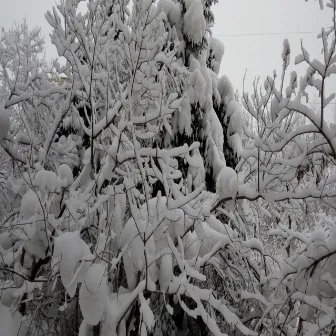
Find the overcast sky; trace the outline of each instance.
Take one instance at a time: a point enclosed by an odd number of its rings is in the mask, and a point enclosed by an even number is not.
[[[281,56],[283,40],[288,37],[292,51],[292,62],[300,50],[300,41],[302,37],[305,46],[313,57],[320,55],[321,42],[315,38],[317,34],[292,34],[292,32],[320,32],[321,27],[330,25],[330,10],[321,11],[317,1],[293,0],[221,0],[214,10],[216,22],[213,29],[214,36],[222,40],[226,48],[221,70],[229,76],[236,87],[241,88],[242,79],[247,68],[249,80],[258,75],[262,77],[272,73],[274,69],[281,69]],[[224,36],[224,35],[255,34],[270,34],[273,33],[284,33],[275,35]]]
[[[304,1],[306,0],[219,0],[219,4],[213,7],[216,22],[213,30],[214,36],[222,40],[225,46],[225,53],[221,68],[221,74],[227,74],[234,86],[241,92],[244,74],[247,68],[246,89],[250,91],[253,78],[260,75],[263,80],[266,75],[272,74],[275,68],[280,75],[282,46],[284,38],[288,38],[292,52],[291,62],[300,51],[300,43],[301,37],[306,48],[312,57],[319,57],[321,49],[321,41],[317,40],[316,36],[322,26],[328,26],[331,22],[330,10],[321,11],[318,2],[314,0]],[[49,43],[50,28],[44,17],[44,13],[54,5],[59,0],[0,0],[1,7],[0,16],[0,25],[10,29],[14,21],[20,21],[26,16],[29,26],[37,25],[41,27],[43,34]],[[57,55],[54,47],[47,43],[47,56],[53,56]],[[302,76],[305,67],[294,67]],[[293,34],[293,32],[317,32],[313,34]],[[282,33],[284,34],[268,35],[271,33]],[[260,35],[244,35],[246,34],[262,34]],[[290,70],[295,69],[291,66]]]

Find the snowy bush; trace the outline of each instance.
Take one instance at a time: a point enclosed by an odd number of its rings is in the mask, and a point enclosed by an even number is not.
[[[25,28],[4,35],[7,42],[0,44],[1,77],[5,106],[0,108],[1,145],[15,167],[8,182],[15,197],[11,212],[5,214],[0,223],[0,310],[14,322],[9,330],[16,331],[19,323],[21,335],[182,335],[313,335],[333,333],[335,316],[335,226],[332,209],[321,207],[322,213],[307,215],[306,208],[326,203],[332,208],[336,194],[334,185],[335,131],[324,121],[324,110],[333,96],[327,97],[324,88],[326,78],[334,72],[335,30],[322,31],[324,63],[311,59],[304,47],[298,60],[309,64],[306,76],[299,81],[295,72],[290,76],[288,87],[284,88],[290,56],[289,43],[284,43],[282,81],[269,77],[260,91],[256,82],[254,95],[243,94],[244,111],[235,98],[233,88],[227,76],[218,77],[224,47],[210,35],[213,18],[211,0],[155,1],[148,0],[118,1],[95,0],[87,2],[87,9],[83,14],[78,7],[81,1],[66,0],[45,15],[53,30],[51,38],[64,65],[55,61],[50,71],[39,57],[43,44],[36,29],[31,32]],[[309,85],[320,90],[322,111],[319,115],[302,102]],[[27,62],[20,61],[28,47]],[[251,122],[244,118],[247,111],[253,117]],[[335,12],[333,1],[329,7]]]

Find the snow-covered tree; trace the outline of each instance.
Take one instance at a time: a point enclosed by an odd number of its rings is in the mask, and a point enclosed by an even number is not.
[[[290,76],[288,87],[284,88],[290,53],[288,42],[284,43],[282,80],[268,77],[262,91],[256,82],[254,95],[243,94],[243,104],[252,117],[251,127],[245,127],[244,148],[240,137],[242,112],[227,76],[217,78],[224,47],[210,35],[213,17],[210,9],[213,1],[169,1],[135,0],[131,5],[126,1],[89,0],[85,12],[79,10],[80,0],[65,0],[45,16],[54,31],[50,37],[65,65],[54,62],[52,73],[39,61],[38,50],[28,48],[29,63],[20,62],[20,56],[9,56],[16,48],[39,37],[1,45],[1,78],[5,84],[3,104],[0,110],[1,144],[18,171],[9,179],[15,198],[13,209],[0,223],[0,260],[1,310],[5,306],[15,312],[13,319],[22,335],[187,335],[313,335],[333,333],[335,304],[335,233],[333,216],[322,212],[315,215],[310,227],[304,225],[306,205],[313,199],[332,206],[336,191],[334,184],[335,129],[328,126],[324,119],[324,109],[332,99],[325,96],[326,77],[334,73],[335,49],[335,28],[322,32],[323,61],[311,60],[305,48],[296,60],[308,62],[307,74],[299,81],[295,73]],[[318,89],[321,97],[321,114],[316,114],[303,101],[308,84]],[[13,110],[16,114],[8,126],[8,116]],[[330,7],[335,14],[335,2],[330,2]]]
[[[226,76],[218,78],[221,62],[224,52],[223,43],[211,36],[211,28],[215,19],[210,7],[217,1],[209,0],[184,1],[160,0],[157,5],[165,12],[170,26],[176,34],[179,42],[179,52],[178,56],[180,64],[188,68],[189,72],[188,82],[184,84],[182,89],[185,93],[180,112],[175,114],[173,120],[173,144],[177,145],[190,144],[196,141],[200,141],[200,149],[191,154],[198,160],[204,160],[206,186],[209,191],[215,192],[217,176],[223,165],[227,164],[234,169],[241,146],[239,120],[241,116],[241,109],[239,104],[235,103],[232,85]],[[186,168],[181,171],[187,178],[189,174]],[[191,179],[195,180],[195,176],[191,173]],[[196,175],[197,182],[200,175]]]
[[[12,187],[17,197],[16,208],[4,221],[1,230],[1,246],[4,298],[3,303],[18,310],[26,318],[22,330],[27,333],[74,334],[88,335],[92,332],[96,335],[142,333],[150,332],[160,317],[154,307],[163,304],[168,312],[173,314],[173,307],[201,320],[215,334],[220,330],[215,320],[223,316],[228,329],[235,325],[246,334],[250,333],[212,290],[204,275],[206,263],[229,242],[227,230],[208,212],[217,195],[204,191],[204,166],[199,154],[200,143],[195,141],[178,146],[165,140],[176,135],[176,125],[183,125],[182,108],[190,93],[189,83],[204,84],[204,77],[191,79],[185,64],[180,62],[181,44],[174,29],[167,26],[167,15],[151,1],[134,1],[132,11],[128,13],[126,5],[103,1],[90,1],[85,15],[78,12],[79,1],[68,0],[45,16],[54,29],[51,38],[59,54],[67,60],[65,65],[54,64],[58,75],[65,75],[67,80],[60,86],[36,66],[29,70],[29,80],[19,78],[11,85],[4,112],[12,108],[23,109],[22,120],[30,118],[23,129],[12,138],[13,128],[5,135],[4,146],[20,169],[20,178],[14,180]],[[217,174],[224,165],[222,148],[211,137],[206,145],[216,148]],[[179,168],[181,164],[188,169],[189,177],[183,176]],[[216,258],[212,261],[219,271],[221,262]],[[220,123],[216,122],[217,136],[221,137]],[[180,329],[185,329],[183,323],[176,322]],[[10,68],[3,63],[4,74]],[[235,196],[238,190],[225,193]]]
[[[244,107],[252,117],[254,123],[245,129],[247,140],[241,155],[242,159],[236,168],[241,172],[240,176],[245,185],[253,186],[254,191],[245,196],[255,202],[249,204],[248,211],[240,211],[255,226],[251,231],[258,237],[263,237],[267,243],[267,253],[272,253],[274,260],[265,260],[263,287],[273,294],[268,298],[264,295],[270,304],[256,323],[260,331],[263,331],[265,326],[272,325],[272,331],[291,335],[332,335],[334,331],[334,284],[335,280],[333,271],[335,242],[333,233],[334,229],[327,214],[322,212],[326,205],[334,209],[335,187],[334,183],[335,131],[325,120],[324,112],[331,100],[336,96],[333,92],[329,97],[326,93],[328,78],[334,74],[335,60],[335,1],[329,1],[328,6],[333,12],[333,26],[320,34],[323,49],[321,59],[311,59],[307,50],[301,45],[302,54],[295,58],[295,64],[305,62],[308,67],[306,73],[300,80],[294,71],[288,76],[286,72],[290,61],[290,46],[285,39],[282,56],[283,70],[279,83],[275,75],[267,78],[263,89],[259,90],[257,81],[252,95],[244,94],[243,99]],[[307,105],[308,92],[312,92],[312,88],[317,90],[319,95],[320,111],[318,112]],[[313,222],[307,223],[313,204],[319,204],[320,212],[316,213]],[[288,86],[285,88],[285,78],[288,78]],[[259,225],[259,230],[254,229]]]
[[[17,175],[19,171],[8,153],[14,153],[13,149],[16,143],[28,144],[27,136],[34,137],[34,132],[40,132],[43,130],[39,126],[39,118],[35,116],[38,113],[25,115],[26,111],[32,107],[27,104],[13,105],[5,109],[4,104],[15,95],[25,92],[27,94],[32,91],[37,80],[41,81],[41,78],[34,77],[38,74],[43,77],[49,68],[44,58],[43,40],[41,36],[41,30],[37,28],[29,29],[25,19],[21,24],[15,24],[14,27],[7,31],[2,29],[0,33],[0,139],[1,147],[0,151],[1,155],[1,188],[0,195],[1,199],[0,214],[1,219],[7,215],[13,201],[13,195],[10,183],[10,178],[13,174]],[[11,134],[8,133],[11,123]],[[30,129],[30,135],[27,134],[27,129]],[[7,141],[2,141],[5,137]]]

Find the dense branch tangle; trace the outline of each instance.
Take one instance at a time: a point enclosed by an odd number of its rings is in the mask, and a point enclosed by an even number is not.
[[[209,9],[214,1],[160,1],[157,5],[148,0],[135,0],[130,13],[126,1],[89,1],[86,14],[78,13],[78,1],[67,0],[45,16],[53,29],[52,41],[66,62],[64,66],[54,63],[50,77],[65,76],[63,84],[53,81],[39,63],[6,62],[14,53],[9,44],[5,51],[9,56],[1,62],[1,78],[6,87],[5,107],[16,119],[1,145],[15,163],[16,175],[11,180],[16,200],[15,209],[0,221],[0,261],[1,283],[8,307],[18,309],[25,318],[26,334],[134,335],[161,334],[201,330],[203,334],[300,335],[310,328],[316,332],[332,330],[333,304],[322,298],[327,288],[332,298],[336,287],[333,268],[335,252],[333,225],[323,225],[323,230],[310,233],[301,231],[305,202],[322,204],[322,200],[331,204],[336,194],[334,186],[335,132],[324,119],[301,102],[308,84],[321,89],[322,111],[331,99],[325,97],[325,78],[334,71],[334,41],[328,49],[326,35],[334,40],[334,30],[322,34],[326,65],[311,60],[302,46],[303,59],[310,64],[307,74],[299,84],[296,74],[291,75],[288,87],[284,89],[290,53],[289,45],[284,42],[283,70],[278,91],[276,77],[267,78],[263,92],[256,81],[253,96],[243,95],[243,105],[254,121],[245,127],[244,149],[240,148],[238,132],[240,107],[234,98],[233,89],[225,76],[218,80],[219,67],[223,51],[219,42],[208,35],[213,15]],[[241,162],[235,168],[239,175],[225,167],[236,163],[237,153]],[[232,144],[238,148],[227,158],[224,154]],[[236,185],[221,175],[223,171],[229,171]],[[323,89],[315,78],[316,73],[322,75]],[[227,186],[225,196],[215,189]],[[25,71],[14,71],[14,65]]]

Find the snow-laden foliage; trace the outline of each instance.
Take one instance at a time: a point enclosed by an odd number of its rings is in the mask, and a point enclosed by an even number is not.
[[[27,136],[33,136],[34,129],[38,128],[38,118],[30,119],[32,116],[23,116],[28,107],[26,104],[16,104],[9,107],[4,106],[7,100],[13,95],[15,91],[28,94],[28,91],[34,90],[35,80],[41,81],[49,72],[46,64],[41,56],[43,51],[43,40],[40,34],[40,29],[37,28],[29,30],[25,20],[20,24],[16,24],[10,31],[0,30],[0,147],[0,153],[1,157],[0,162],[0,220],[7,216],[12,208],[13,196],[10,180],[13,174],[18,174],[17,168],[13,163],[12,159],[5,152],[13,153],[11,144],[15,145],[14,137],[18,143],[27,143]],[[31,128],[30,135],[21,131]],[[40,70],[39,77],[33,78]],[[21,82],[21,86],[15,84]],[[40,72],[43,69],[45,73]],[[11,134],[8,133],[11,128]],[[20,136],[16,136],[18,132]],[[9,142],[3,140],[9,140]]]
[[[159,0],[158,5],[166,15],[168,25],[177,35],[179,46],[179,52],[176,56],[178,62],[189,69],[189,81],[183,84],[185,94],[180,111],[173,116],[173,129],[172,139],[174,144],[179,146],[185,143],[190,144],[196,141],[200,142],[199,151],[204,160],[205,169],[204,177],[207,189],[214,193],[218,174],[220,170],[213,169],[213,162],[217,159],[219,166],[228,165],[234,168],[240,148],[240,127],[230,126],[230,119],[239,120],[239,110],[231,116],[227,112],[227,105],[234,100],[232,85],[226,76],[218,78],[221,63],[224,52],[224,47],[221,41],[216,39],[209,34],[213,21],[213,15],[211,11],[211,6],[214,1],[187,1]],[[187,174],[187,168],[182,166],[182,173]]]
[[[67,60],[64,66],[54,63],[56,73],[48,77],[36,58],[29,62],[28,78],[5,77],[9,92],[4,111],[16,108],[25,123],[22,129],[11,128],[5,139],[4,147],[17,166],[19,177],[13,178],[12,187],[17,198],[15,210],[3,222],[1,243],[2,267],[7,306],[15,306],[27,319],[23,328],[29,332],[67,333],[78,330],[82,336],[92,332],[106,335],[135,332],[152,332],[159,317],[152,312],[155,302],[166,303],[167,311],[173,314],[174,307],[199,320],[213,332],[221,334],[215,319],[223,319],[228,328],[238,328],[245,334],[252,334],[218,297],[207,283],[204,269],[209,262],[221,269],[222,262],[215,255],[230,243],[229,233],[236,235],[229,227],[224,232],[215,218],[210,215],[210,209],[219,196],[205,191],[205,167],[199,151],[200,143],[195,141],[177,146],[170,144],[177,130],[184,131],[192,126],[191,116],[184,113],[194,104],[211,106],[213,81],[206,65],[206,51],[201,59],[190,57],[193,68],[191,74],[182,60],[183,42],[178,39],[179,31],[167,24],[167,14],[175,17],[177,4],[166,13],[150,1],[134,1],[130,13],[126,2],[117,4],[98,1],[89,2],[85,15],[78,12],[79,1],[66,1],[45,16],[53,30],[51,38],[59,54]],[[210,127],[217,129],[211,143],[218,158],[218,173],[225,165],[220,138],[223,130],[211,109]],[[184,20],[190,30],[181,29],[196,43],[205,40],[206,33],[191,32],[193,17],[186,15]],[[204,16],[203,3],[191,4],[192,12]],[[214,53],[213,63],[217,70],[222,51]],[[184,177],[179,169],[181,165],[187,168],[188,176]],[[2,69],[4,75],[11,65],[5,62]],[[74,316],[72,324],[61,320]],[[50,304],[43,304],[47,296]],[[224,174],[220,180],[226,184]],[[210,297],[210,306],[205,302]]]
[[[236,168],[240,172],[239,178],[245,185],[238,193],[253,201],[240,210],[240,214],[250,225],[250,234],[264,239],[266,243],[265,252],[272,254],[273,261],[265,259],[263,286],[267,285],[273,301],[257,323],[261,331],[270,322],[281,333],[288,335],[332,335],[334,331],[335,278],[332,269],[335,261],[333,223],[326,214],[334,214],[335,183],[335,129],[326,122],[325,111],[335,94],[327,95],[328,78],[334,74],[335,62],[335,2],[331,1],[327,4],[333,14],[333,27],[320,33],[323,50],[321,59],[311,59],[307,50],[301,44],[301,54],[295,58],[295,64],[303,62],[307,64],[306,74],[300,79],[295,71],[288,74],[291,52],[288,40],[284,41],[282,55],[282,73],[279,81],[276,73],[266,79],[264,84],[260,89],[259,80],[255,81],[253,94],[243,93],[243,104],[252,121],[244,125],[245,140],[240,162]],[[317,90],[319,97],[319,108],[312,108],[307,104],[309,95],[313,90]],[[251,188],[247,193],[246,185]]]
[[[39,58],[42,42],[37,31],[20,30],[0,45],[3,106],[0,110],[3,149],[15,168],[8,181],[15,196],[11,212],[4,215],[0,223],[0,312],[16,325],[5,329],[16,331],[20,323],[20,335],[187,335],[333,335],[335,319],[335,224],[333,212],[321,206],[322,201],[332,207],[336,191],[334,186],[335,132],[324,120],[324,109],[332,99],[325,94],[326,78],[334,73],[335,49],[335,29],[322,32],[324,62],[310,59],[305,48],[296,60],[308,63],[307,75],[300,80],[292,72],[287,89],[284,85],[290,58],[290,45],[285,41],[282,55],[283,73],[279,85],[275,78],[267,78],[262,91],[256,82],[254,95],[243,94],[244,111],[237,101],[231,83],[226,76],[218,77],[224,46],[210,35],[213,18],[210,0],[159,0],[114,1],[98,0],[87,1],[87,11],[79,10],[80,0],[66,0],[45,15],[53,30],[51,37],[64,66],[55,61],[50,71]],[[309,84],[321,93],[321,110],[319,115],[303,102]],[[306,214],[313,205],[322,209],[319,214]],[[252,123],[244,116],[247,110],[252,117]],[[334,2],[329,7],[335,12]]]

